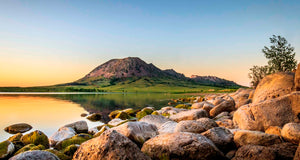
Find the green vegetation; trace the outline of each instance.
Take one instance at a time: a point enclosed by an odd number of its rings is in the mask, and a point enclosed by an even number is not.
[[[16,155],[27,151],[40,150],[44,150],[45,148],[45,146],[41,145],[40,145],[29,144],[25,146],[19,150],[13,155]]]
[[[127,92],[144,93],[148,92],[157,93],[204,93],[227,92],[233,92],[242,86],[221,86],[217,87],[215,86],[203,85],[193,81],[187,81],[175,79],[168,78],[164,78],[152,77],[153,78],[145,77],[140,78],[134,77],[133,78],[129,78],[117,80],[114,79],[110,80],[106,79],[101,79],[94,82],[93,84],[89,83],[72,83],[52,86],[36,87],[0,87],[0,92],[121,92],[125,93]],[[109,82],[113,80],[113,84]]]
[[[69,146],[74,144],[78,144],[79,145],[84,142],[92,138],[92,136],[91,135],[80,133],[82,134],[78,134],[68,139],[62,141],[58,143],[55,147],[55,149],[62,150],[66,149]]]
[[[249,77],[251,80],[251,86],[256,87],[261,80],[267,75],[278,72],[290,72],[294,70],[296,68],[297,62],[295,59],[295,54],[294,49],[287,41],[284,37],[272,35],[274,36],[270,38],[270,42],[273,44],[269,47],[266,47],[266,45],[262,51],[268,60],[268,65],[262,66],[253,66],[250,70]]]
[[[42,132],[37,130],[35,131],[30,133],[23,136],[22,136],[21,140],[23,144],[33,144],[38,145],[40,144],[46,147],[47,148],[49,148],[49,142],[48,137]]]
[[[1,157],[7,154],[7,150],[9,145],[10,145],[10,142],[8,141],[4,141],[0,143],[0,157]]]

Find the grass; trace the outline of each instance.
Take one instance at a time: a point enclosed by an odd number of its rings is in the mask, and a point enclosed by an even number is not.
[[[85,81],[52,86],[36,87],[0,87],[0,92],[141,92],[164,93],[204,93],[227,92],[233,92],[242,86],[210,86],[196,83],[196,82],[185,80],[172,79],[168,78],[143,77],[141,78],[129,78],[122,80],[113,80],[102,79],[90,81]]]

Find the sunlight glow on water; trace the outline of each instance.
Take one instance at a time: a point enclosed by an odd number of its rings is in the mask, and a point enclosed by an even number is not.
[[[99,125],[101,125],[101,122],[90,122],[79,115],[82,113],[87,113],[79,104],[73,103],[65,100],[61,100],[53,98],[45,97],[29,97],[31,96],[19,96],[14,97],[8,96],[0,96],[0,129],[0,142],[6,139],[12,135],[5,132],[4,128],[11,124],[20,123],[27,123],[33,126],[33,129],[29,132],[33,131],[37,129],[43,131],[46,135],[50,136],[60,127],[66,124],[74,122],[80,120],[86,120],[88,123],[89,127]]]

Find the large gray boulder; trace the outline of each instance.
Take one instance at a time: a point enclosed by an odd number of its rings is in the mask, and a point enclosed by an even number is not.
[[[139,145],[141,145],[146,141],[149,139],[158,135],[158,131],[156,126],[152,124],[149,124],[145,122],[128,122],[119,126],[111,128],[111,130],[114,130],[118,132],[127,137]]]
[[[213,143],[213,142],[208,139],[204,136],[198,134],[183,132],[174,133],[159,135],[145,142],[141,150],[148,155],[153,159],[167,159],[200,160],[210,160],[221,159],[219,160],[225,159],[223,153],[219,151],[217,147]]]
[[[229,130],[223,127],[214,127],[216,128],[212,128],[202,133],[201,134],[206,137],[210,139],[219,149],[225,153],[230,150],[234,148],[233,138],[234,136]]]
[[[141,152],[141,151],[135,143],[134,143],[129,139],[123,135],[119,133],[114,130],[107,130],[102,134],[98,137],[92,139],[82,144],[79,148],[75,153],[73,157],[73,160],[94,160],[105,159],[122,160],[126,159],[131,160],[150,160],[150,158]]]
[[[206,111],[202,109],[191,109],[193,110],[183,111],[178,113],[174,115],[172,115],[171,114],[170,119],[177,122],[184,120],[196,120],[200,118],[207,117],[208,117],[208,115]]]
[[[284,139],[293,143],[298,144],[300,143],[300,123],[288,123],[286,124],[285,124],[281,131],[281,134]]]
[[[159,134],[174,133],[175,131],[175,129],[178,123],[173,121],[168,121],[163,124],[161,126],[158,130]]]
[[[158,129],[159,128],[166,122],[171,121],[171,120],[163,116],[159,115],[148,115],[139,120],[140,122],[144,122],[155,125]]]
[[[300,113],[300,92],[293,92],[293,93],[273,99],[265,101],[260,103],[245,105],[241,107],[234,113],[233,120],[235,124],[241,129],[252,130],[256,130],[263,131],[272,126],[277,126],[281,127],[285,124],[290,122],[294,122],[299,123],[300,121],[299,117]]]
[[[56,144],[57,143],[64,140],[72,137],[76,135],[76,132],[70,127],[62,127],[49,138],[50,146],[55,146]]]
[[[206,131],[211,128],[219,126],[214,122],[214,121],[208,118],[201,118],[197,120],[188,120],[180,121],[177,125],[174,131],[175,132],[186,132],[197,133],[201,133],[205,131]]]
[[[205,131],[206,131],[206,130],[202,124],[202,122],[194,120],[183,120],[185,121],[180,121],[175,128],[174,132],[186,132],[197,133],[201,133]]]
[[[292,92],[293,91],[294,83],[294,73],[288,73],[281,72],[273,74],[267,76],[262,79],[256,88],[253,98],[253,103],[259,103],[268,100],[283,96],[288,94]]]
[[[60,160],[56,155],[47,151],[36,150],[34,151],[29,151],[22,153],[19,154],[9,159],[10,160]]]
[[[87,133],[88,131],[88,126],[86,121],[78,121],[70,124],[68,124],[63,127],[71,127],[74,131],[75,129],[76,133]]]

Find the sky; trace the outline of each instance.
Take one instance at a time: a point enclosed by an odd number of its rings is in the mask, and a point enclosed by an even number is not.
[[[36,86],[51,85],[75,81],[83,76],[102,63],[114,58],[139,57],[148,63],[152,63],[162,69],[173,69],[188,76],[195,75],[212,75],[231,80],[243,85],[249,85],[248,71],[254,65],[264,65],[268,63],[261,50],[265,46],[270,46],[269,38],[273,35],[280,35],[286,38],[291,45],[295,47],[296,59],[300,62],[300,0],[245,0],[241,1],[223,0],[200,1],[192,0],[185,1],[169,0],[157,0],[145,1],[141,0],[111,1],[92,0],[80,1],[74,0],[70,1],[56,0],[49,1],[35,0],[28,1],[6,0],[0,0],[0,86]]]

